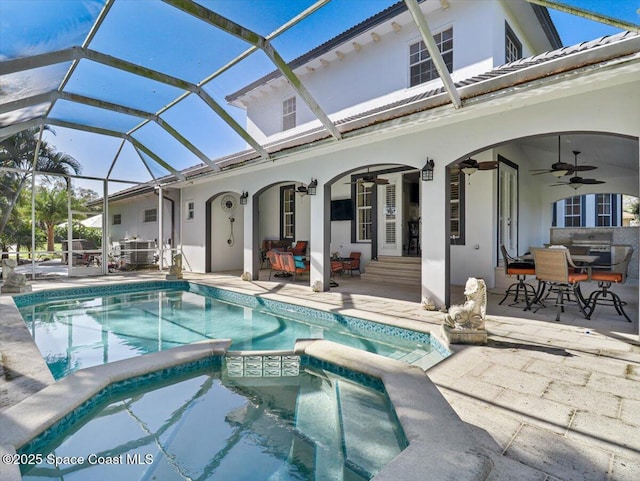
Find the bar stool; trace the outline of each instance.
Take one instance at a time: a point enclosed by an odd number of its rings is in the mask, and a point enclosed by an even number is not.
[[[589,320],[595,309],[596,305],[611,306],[615,307],[618,314],[624,316],[630,323],[632,321],[623,309],[628,303],[622,300],[615,292],[608,291],[613,283],[622,284],[626,281],[628,266],[634,251],[633,248],[629,247],[624,258],[621,262],[612,264],[612,270],[605,270],[593,269],[591,275],[591,281],[598,281],[598,290],[592,292],[586,302],[586,318]]]
[[[524,310],[528,310],[537,297],[535,288],[531,285],[525,282],[527,275],[535,275],[535,267],[534,263],[524,261],[511,257],[508,253],[505,246],[501,244],[501,250],[504,261],[505,274],[509,276],[516,276],[517,281],[509,286],[503,298],[499,303],[500,306],[510,295],[514,295],[514,302],[508,305],[513,306],[519,304],[519,300],[520,293],[524,294],[526,305]]]

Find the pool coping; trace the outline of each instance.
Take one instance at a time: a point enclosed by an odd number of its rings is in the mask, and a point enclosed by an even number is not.
[[[408,447],[389,463],[374,477],[373,481],[422,481],[427,470],[431,479],[455,479],[461,481],[473,481],[486,479],[494,464],[491,458],[480,446],[472,427],[462,421],[423,370],[405,363],[324,340],[301,340],[290,354],[303,355],[379,379],[383,383],[408,442]],[[71,374],[15,405],[0,413],[0,453],[14,454],[20,448],[112,384],[166,369],[232,353],[236,355],[242,351],[228,351],[231,340],[210,340],[79,370]],[[0,478],[7,481],[21,481],[19,466],[0,463]]]

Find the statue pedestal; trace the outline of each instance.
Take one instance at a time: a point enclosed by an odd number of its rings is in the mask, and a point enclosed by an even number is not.
[[[4,294],[5,293],[12,293],[10,294],[18,293],[31,292],[32,290],[32,286],[30,285],[24,285],[18,286],[8,285],[5,284],[0,288],[0,292]]]
[[[179,280],[183,279],[183,278],[182,274],[167,274],[166,276],[166,280]]]
[[[449,344],[461,344],[484,345],[487,343],[487,331],[483,329],[454,329],[444,324],[442,326],[442,334]]]

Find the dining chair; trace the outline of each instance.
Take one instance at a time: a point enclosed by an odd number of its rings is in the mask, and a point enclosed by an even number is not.
[[[353,276],[353,270],[357,270],[359,274],[361,274],[360,267],[361,252],[351,252],[348,257],[348,260],[343,261],[343,269],[350,272],[351,276]]]
[[[503,298],[499,303],[501,305],[510,295],[514,295],[514,302],[508,306],[515,306],[519,304],[519,297],[522,292],[526,303],[525,310],[530,309],[532,302],[537,298],[536,290],[532,285],[525,282],[527,275],[535,275],[535,270],[534,263],[521,260],[510,256],[505,246],[501,244],[501,250],[503,258],[505,274],[508,276],[516,276],[517,281],[508,287]]]
[[[635,249],[628,247],[624,258],[620,262],[612,264],[611,269],[602,270],[600,269],[594,269],[591,274],[591,281],[598,281],[598,289],[592,292],[586,302],[587,319],[590,319],[597,305],[608,306],[614,306],[619,315],[624,316],[630,323],[632,321],[623,308],[628,304],[620,298],[618,294],[609,290],[612,284],[624,284],[627,278],[628,265]]]
[[[308,242],[309,241],[297,241],[295,245],[289,248],[288,247],[288,251],[293,253],[293,255],[298,256],[305,256],[307,248]]]
[[[586,302],[580,290],[580,283],[589,280],[589,273],[578,267],[572,262],[568,249],[554,248],[542,248],[532,250],[534,258],[536,278],[545,284],[539,291],[537,302],[544,307],[544,302],[551,294],[555,293],[555,303],[557,310],[556,321],[560,320],[561,313],[564,312],[565,300],[575,300],[583,316],[587,318],[585,308]],[[546,296],[543,292],[548,289]]]

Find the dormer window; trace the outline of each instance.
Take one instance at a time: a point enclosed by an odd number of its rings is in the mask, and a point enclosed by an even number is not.
[[[513,31],[505,21],[505,63],[510,63],[522,58],[522,45]]]
[[[423,41],[420,41],[409,46],[409,53],[410,83],[411,87],[421,84],[439,77],[435,66]],[[450,28],[433,36],[449,72],[453,71],[453,29]]]
[[[296,97],[292,97],[283,101],[283,131],[285,131],[294,128],[296,125]]]

